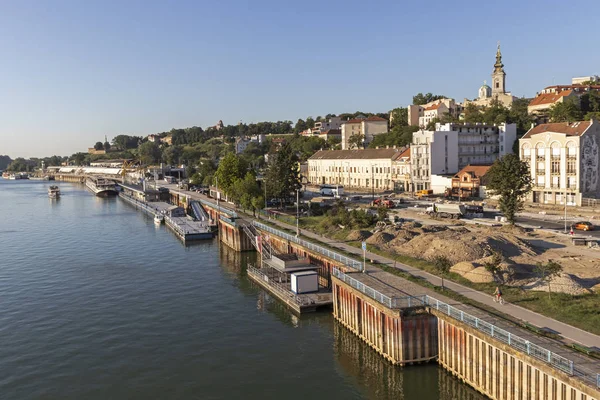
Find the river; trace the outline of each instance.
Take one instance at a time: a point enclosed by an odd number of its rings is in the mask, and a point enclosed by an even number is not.
[[[0,393],[1,399],[327,399],[485,399],[434,364],[404,368],[393,367],[335,321],[328,311],[297,318],[247,279],[244,265],[255,260],[254,254],[238,254],[219,244],[217,240],[185,246],[164,226],[156,227],[152,220],[121,200],[96,198],[81,185],[58,182],[63,196],[57,200],[48,199],[47,187],[55,182],[30,181],[9,181],[0,179]]]

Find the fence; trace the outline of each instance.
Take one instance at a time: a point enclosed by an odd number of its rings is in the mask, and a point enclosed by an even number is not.
[[[141,209],[144,211],[153,215],[160,214],[160,210],[149,205],[147,203],[120,192],[118,196],[132,205]]]
[[[332,275],[348,284],[352,287],[356,289],[391,309],[397,309],[424,306],[426,300],[424,295],[422,296],[390,297],[378,291],[347,275],[335,268],[333,268]]]
[[[296,243],[309,249],[341,263],[348,267],[358,271],[362,269],[362,263],[318,245],[315,244],[273,228],[269,226],[253,220],[253,225],[262,230],[273,234],[277,236],[290,241]]]
[[[307,305],[311,304],[310,298],[301,295],[297,295],[292,292],[285,285],[275,282],[267,275],[262,272],[258,269],[248,264],[247,269],[248,275],[254,277],[255,279],[263,281],[263,282],[280,295],[290,299],[299,305]]]
[[[555,368],[589,383],[600,388],[600,374],[595,373],[577,365],[571,360],[550,351],[496,326],[462,311],[448,304],[430,296],[426,296],[426,302],[428,306],[435,309],[484,333],[502,342],[507,344],[518,351],[525,353]]]

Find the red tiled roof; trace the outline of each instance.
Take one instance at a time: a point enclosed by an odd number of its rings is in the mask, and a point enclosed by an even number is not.
[[[481,178],[488,172],[491,167],[491,165],[471,165],[469,164],[458,172],[455,176],[455,177],[459,177],[461,175],[465,173],[469,173],[473,176],[479,178]]]
[[[591,124],[590,120],[570,123],[566,122],[541,124],[534,127],[529,130],[522,138],[529,138],[534,135],[543,133],[548,132],[565,134],[567,136],[580,136],[588,129]]]
[[[435,104],[431,106],[424,109],[426,111],[436,110],[444,103],[438,103],[436,104]]]
[[[376,116],[373,116],[366,118],[366,121],[383,121],[387,122],[387,120],[383,118]]]
[[[410,158],[410,147],[409,147],[401,153],[398,158],[403,158],[405,157]]]
[[[588,88],[598,90],[600,90],[600,85],[587,85],[577,84],[573,84],[571,85],[555,85],[544,88],[547,89],[559,89],[564,90],[569,89]]]
[[[346,124],[361,123],[363,120],[364,119],[356,118],[354,119],[353,119],[346,121],[341,122],[344,124]]]
[[[553,104],[557,101],[562,97],[569,96],[572,92],[572,90],[567,90],[557,93],[553,93],[543,94],[539,95],[532,100],[529,104],[529,106],[533,106],[547,104]]]

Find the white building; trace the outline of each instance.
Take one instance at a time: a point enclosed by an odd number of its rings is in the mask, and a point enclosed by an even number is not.
[[[447,114],[453,117],[458,118],[463,109],[461,103],[456,103],[454,99],[448,98],[438,99],[423,105],[412,105],[408,106],[408,124],[414,126],[418,126],[422,128],[426,127],[428,123],[435,119],[440,119]]]
[[[251,139],[244,137],[240,137],[242,138],[237,138],[235,142],[235,150],[236,154],[240,154],[244,152],[247,147],[251,142]]]
[[[600,194],[600,123],[594,120],[570,123],[557,123],[541,124],[532,128],[519,140],[520,158],[529,165],[534,187],[528,201],[545,204],[564,204],[565,196],[568,205],[582,205],[584,198],[598,198]]]
[[[331,118],[315,122],[314,128],[320,132],[325,132],[329,130],[336,130],[341,128],[342,121],[340,117],[331,117]]]
[[[464,124],[449,123],[445,124],[436,124],[436,131],[421,130],[414,133],[411,145],[411,167],[412,181],[414,190],[432,189],[432,175],[447,175],[455,174],[461,169],[469,164],[480,165],[488,165],[504,155],[512,152],[512,147],[516,139],[516,124],[487,125],[481,124]]]
[[[392,148],[379,149],[335,150],[319,151],[308,159],[308,178],[311,183],[319,185],[326,184],[342,185],[348,188],[353,188],[374,190],[379,192],[393,189],[397,186],[396,182],[400,182],[404,185],[406,174],[410,174],[409,169],[401,170],[403,154],[402,149]],[[395,161],[400,161],[399,165]]]
[[[362,143],[362,147],[367,147],[368,145],[373,139],[375,135],[388,132],[388,120],[376,116],[372,116],[367,118],[358,118],[344,121],[341,126],[341,142],[342,150],[347,150],[351,148],[350,142],[350,137],[357,135],[363,135]]]
[[[597,75],[591,75],[593,76],[573,77],[572,80],[572,84],[575,85],[582,84],[586,82],[600,82],[600,77]]]

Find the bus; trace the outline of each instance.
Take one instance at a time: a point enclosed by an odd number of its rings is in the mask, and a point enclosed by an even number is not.
[[[338,198],[344,194],[344,187],[340,185],[321,185],[320,188],[320,192],[321,196],[331,196],[333,197]]]

